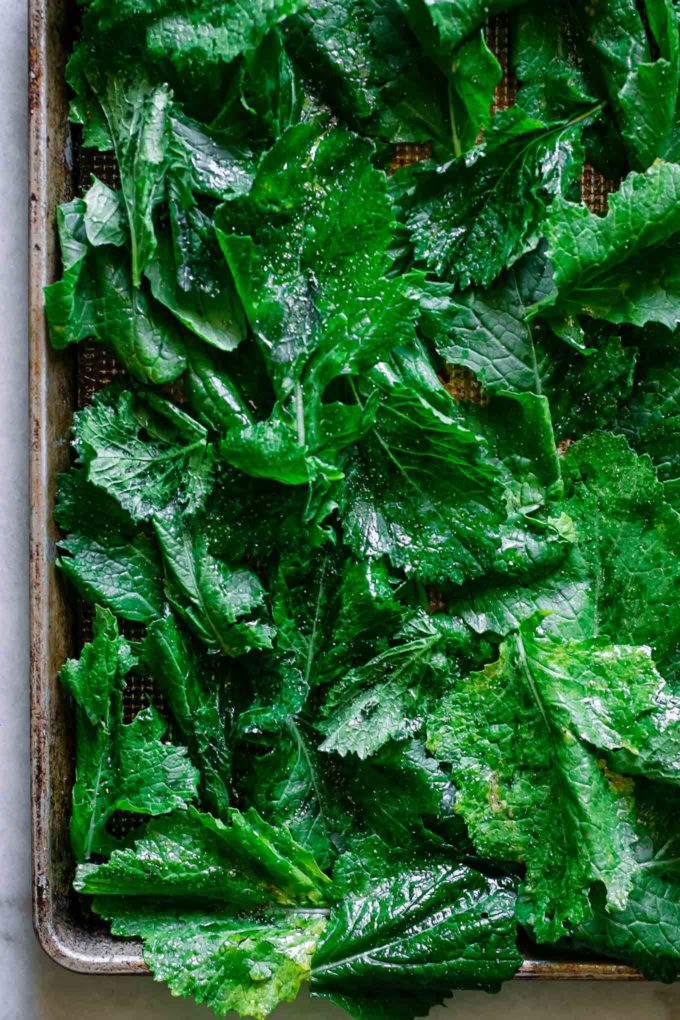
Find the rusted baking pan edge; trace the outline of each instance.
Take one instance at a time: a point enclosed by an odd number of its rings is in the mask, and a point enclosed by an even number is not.
[[[75,605],[63,588],[55,571],[55,533],[52,517],[55,478],[68,462],[68,432],[76,397],[76,369],[73,354],[52,351],[47,339],[43,311],[43,286],[54,278],[56,265],[55,211],[58,203],[72,195],[72,180],[63,61],[77,13],[67,0],[29,0],[30,228],[29,342],[30,360],[30,660],[33,922],[40,945],[53,960],[71,970],[89,973],[132,975],[148,973],[139,944],[117,940],[82,916],[70,889],[73,867],[69,850],[68,825],[73,767],[71,719],[57,681],[59,666],[74,651]],[[526,959],[516,977],[523,979],[560,980],[639,980],[642,976],[629,967],[602,961]]]
[[[55,570],[55,534],[52,518],[55,478],[68,462],[68,429],[76,398],[74,356],[50,350],[43,315],[42,287],[53,278],[56,264],[55,210],[59,202],[70,196],[72,187],[63,58],[76,17],[65,0],[29,0],[29,124],[30,210],[29,237],[30,558],[30,691],[33,908],[34,927],[40,944],[52,959],[70,969],[92,973],[147,974],[139,944],[119,941],[80,917],[76,899],[69,893],[73,868],[69,850],[68,829],[70,790],[73,774],[71,719],[57,682],[58,669],[66,656],[74,651],[75,605],[61,586]]]

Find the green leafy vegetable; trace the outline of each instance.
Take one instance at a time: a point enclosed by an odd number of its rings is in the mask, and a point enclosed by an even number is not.
[[[335,823],[331,803],[331,793],[327,790],[323,764],[308,730],[298,723],[290,721],[287,734],[277,735],[276,745],[270,752],[254,759],[256,772],[253,778],[258,805],[276,822],[287,825],[295,839],[302,845],[312,850],[319,861],[325,865],[331,857]]]
[[[422,713],[425,705],[424,690],[433,690],[433,675],[443,664],[436,650],[442,636],[433,628],[423,623],[413,640],[391,648],[363,666],[348,672],[334,687],[325,704],[325,717],[319,726],[327,737],[321,745],[322,751],[334,751],[342,755],[352,752],[363,758],[372,755],[390,739],[404,739],[414,734],[423,725]]]
[[[79,869],[76,881],[79,891],[134,896],[182,896],[224,901],[237,908],[252,909],[274,905],[319,907],[325,903],[329,882],[310,854],[295,843],[285,829],[276,829],[266,823],[252,810],[245,814],[230,809],[228,825],[193,808],[149,825],[134,847],[114,851],[108,864],[84,865]]]
[[[95,183],[86,200],[76,199],[60,208],[58,213],[64,272],[63,278],[46,288],[46,310],[53,344],[60,348],[91,337],[111,347],[128,371],[142,382],[159,384],[175,380],[186,368],[185,341],[180,328],[143,288],[133,287],[127,256],[117,249],[123,229],[118,208],[111,203],[106,211],[114,216],[103,220],[102,189]]]
[[[155,394],[149,394],[147,402],[128,391],[117,392],[115,388],[100,393],[91,406],[77,414],[74,427],[76,448],[81,462],[86,468],[88,481],[110,493],[134,520],[145,520],[176,502],[189,513],[197,509],[204,500],[211,482],[212,450],[208,443],[206,429],[176,406]]]
[[[95,613],[92,639],[60,673],[75,712],[76,764],[71,827],[76,886],[118,938],[139,939],[154,979],[214,1010],[262,1019],[303,985],[360,1020],[414,1020],[461,988],[494,991],[531,955],[590,952],[630,963],[659,981],[680,976],[680,565],[679,251],[680,53],[677,0],[606,0],[548,6],[535,0],[118,0],[82,0],[83,16],[68,68],[77,171],[98,167],[56,213],[62,268],[44,294],[50,337],[60,351],[83,344],[72,433],[73,463],[56,481],[56,566]],[[97,347],[115,357],[115,381],[88,398],[99,373]]]
[[[149,280],[152,293],[158,302],[166,306],[185,327],[213,346],[225,351],[233,350],[244,337],[245,333],[242,312],[226,269],[214,274],[214,279],[204,278],[202,272],[202,261],[196,268],[183,266],[185,276],[190,278],[182,282],[193,282],[193,278],[200,272],[202,277],[200,286],[183,289],[177,282],[177,268],[167,239],[163,238],[158,241],[159,251],[158,257],[147,267],[146,274]],[[212,237],[211,223],[200,220],[194,215],[191,227],[195,232],[196,244],[205,245],[207,253],[215,256],[216,240]]]
[[[637,326],[656,321],[672,329],[680,322],[676,257],[676,239],[680,224],[678,197],[680,186],[680,170],[676,164],[658,162],[644,174],[630,174],[623,182],[618,193],[610,198],[608,215],[600,218],[584,206],[558,200],[551,211],[547,225],[549,253],[554,269],[554,292],[537,303],[536,311],[547,311],[565,318],[583,315],[616,323],[630,323]]]
[[[58,524],[69,533],[60,543],[60,549],[69,555],[59,557],[59,565],[64,573],[77,587],[84,598],[108,608],[121,618],[140,623],[147,623],[162,615],[164,604],[161,561],[152,536],[139,527],[111,496],[87,481],[84,469],[74,469],[60,477],[55,516]]]
[[[133,285],[139,287],[143,271],[153,256],[157,245],[153,221],[154,211],[163,196],[165,176],[168,168],[168,144],[170,92],[166,85],[153,86],[137,78],[128,83],[122,78],[117,76],[107,81],[101,95],[102,108],[108,124],[121,177],[122,193],[130,229]]]
[[[625,910],[609,912],[595,893],[593,918],[574,933],[577,944],[613,957],[629,961],[645,973],[650,980],[672,981],[676,979],[680,969],[680,952],[677,939],[677,883],[644,871],[631,892]]]
[[[265,648],[270,646],[272,629],[254,615],[264,604],[264,593],[260,581],[252,571],[234,568],[211,554],[204,533],[189,526],[175,510],[155,518],[155,528],[166,567],[166,594],[171,604],[207,646],[229,655],[237,655],[251,648]]]
[[[334,911],[313,962],[311,993],[328,998],[360,1016],[379,1011],[383,990],[389,1004],[392,997],[406,999],[403,1008],[410,1016],[430,1007],[451,993],[451,988],[493,986],[516,969],[519,959],[513,932],[514,895],[511,881],[488,879],[469,868],[426,856],[417,868],[395,855],[391,859],[373,846],[365,846],[363,856],[353,854],[340,860],[338,879],[346,896]]]
[[[533,253],[517,263],[489,288],[482,291],[471,289],[454,298],[442,295],[425,304],[422,328],[435,342],[439,353],[450,363],[467,367],[478,377],[488,392],[509,391],[542,393],[549,380],[552,360],[550,348],[542,342],[536,325],[527,322],[527,309],[550,290],[551,281],[543,258]]]
[[[255,812],[230,811],[228,825],[193,810],[150,825],[133,849],[115,851],[108,864],[79,867],[75,884],[79,890],[96,894],[94,909],[110,920],[117,935],[142,937],[146,958],[157,980],[167,980],[174,994],[191,995],[211,1006],[220,1017],[233,1009],[244,1016],[263,1017],[279,1002],[293,1000],[302,982],[309,976],[311,958],[327,920],[324,909],[330,884],[310,855],[295,843],[285,829],[278,830],[264,823]],[[179,912],[173,904],[183,902]]]
[[[162,742],[168,726],[152,707],[142,709],[130,723],[124,723],[122,698],[126,675],[135,663],[129,645],[119,636],[115,617],[107,610],[98,608],[93,627],[93,641],[84,648],[80,659],[67,661],[59,676],[77,704],[77,736],[78,744],[71,824],[71,840],[76,860],[86,860],[93,853],[109,852],[116,843],[106,830],[106,825],[116,811],[128,811],[154,815],[168,813],[189,803],[196,795],[198,774],[187,760],[186,749]]]
[[[309,979],[312,958],[326,921],[324,916],[302,910],[283,914],[270,913],[261,919],[236,917],[225,910],[214,908],[208,913],[190,908],[180,911],[149,902],[143,909],[129,902],[99,896],[95,902],[97,911],[110,922],[114,934],[125,937],[141,937],[144,943],[145,958],[157,980],[166,982],[174,995],[192,995],[197,1002],[207,1005],[220,1017],[234,1011],[243,1016],[263,1020],[278,1004],[295,1000],[303,982]]]
[[[633,392],[627,405],[618,410],[617,428],[625,434],[629,442],[638,452],[647,454],[654,462],[659,478],[664,484],[665,497],[676,509],[680,509],[678,486],[678,427],[680,423],[678,401],[678,371],[672,348],[656,353],[651,352],[649,357],[641,361],[635,376]]]
[[[286,132],[260,164],[250,193],[223,206],[218,213],[219,237],[249,319],[266,356],[280,397],[286,397],[296,385],[308,385],[311,394],[320,396],[333,378],[369,367],[399,341],[409,339],[409,319],[416,313],[403,279],[386,277],[391,261],[388,250],[391,237],[392,218],[385,176],[370,165],[371,147],[347,132],[322,133],[313,125],[301,125]]]
[[[453,814],[453,787],[449,776],[440,763],[428,755],[422,743],[418,740],[389,742],[357,768],[356,760],[350,760],[346,772],[351,800],[361,805],[362,816],[369,827],[391,845],[401,847],[423,842],[433,846],[449,845],[464,846],[466,841],[464,830],[459,818]]]
[[[574,519],[582,537],[581,551],[589,566],[595,606],[595,622],[601,633],[629,642],[651,644],[659,661],[674,672],[677,645],[680,635],[671,607],[675,604],[678,581],[677,544],[680,538],[680,516],[664,498],[664,488],[657,478],[650,460],[636,455],[628,448],[624,438],[595,433],[569,449],[565,462],[569,497],[567,509]],[[658,626],[660,618],[665,621],[663,628]]]
[[[541,559],[551,557],[568,539],[559,520],[533,518],[519,491],[517,501],[509,493],[517,480],[503,474],[489,446],[496,441],[492,422],[463,414],[445,391],[422,352],[417,351],[395,371],[382,370],[373,376],[379,396],[379,408],[374,429],[359,447],[354,463],[348,469],[343,509],[348,540],[359,557],[388,556],[395,567],[414,573],[424,582],[460,582],[493,573],[521,573],[529,561],[534,568]],[[554,455],[553,439],[537,421],[545,414],[539,397],[506,409],[506,417],[513,416],[517,435],[532,440],[543,432],[550,460]],[[546,447],[540,447],[533,470],[541,475]]]
[[[522,2],[522,0],[487,0],[483,3],[478,0],[468,0],[464,3],[454,3],[449,0],[403,0],[403,5],[421,17],[429,16],[432,24],[431,34],[435,34],[440,46],[456,47],[476,30],[482,27],[489,17],[502,12]]]
[[[680,78],[680,43],[678,37],[677,17],[672,0],[648,0],[639,4],[631,0],[616,0],[588,11],[580,4],[569,5],[575,12],[575,22],[585,36],[586,44],[593,52],[593,68],[601,77],[619,123],[621,134],[634,169],[645,169],[658,157],[664,156],[674,122]]]
[[[206,71],[209,65],[221,61],[228,63],[244,51],[254,48],[272,26],[302,6],[300,0],[261,0],[245,9],[226,2],[215,4],[203,0],[199,4],[189,3],[185,0],[170,4],[160,4],[154,0],[124,0],[113,13],[106,5],[95,4],[92,9],[99,14],[102,27],[110,27],[133,16],[146,22],[146,43],[151,55],[169,60],[181,69],[198,62]]]
[[[153,621],[143,646],[143,656],[157,687],[163,694],[177,726],[201,775],[201,784],[205,799],[216,815],[225,816],[229,802],[229,783],[231,776],[231,755],[227,740],[227,730],[229,707],[224,688],[219,678],[211,674],[209,665],[195,654],[171,616]]]
[[[528,117],[517,107],[496,117],[487,138],[466,157],[461,157],[441,166],[414,170],[412,189],[402,200],[407,225],[417,260],[462,288],[472,285],[488,286],[510,264],[537,245],[546,205],[552,197],[567,194],[580,173],[583,157],[580,140],[581,126],[578,118],[572,123],[548,125]]]
[[[624,909],[637,868],[632,783],[617,775],[618,771],[675,779],[673,763],[668,773],[657,759],[657,742],[662,746],[673,731],[678,708],[672,695],[667,695],[646,648],[610,645],[604,641],[563,641],[535,629],[535,618],[523,625],[517,635],[501,647],[500,660],[455,686],[431,716],[429,744],[436,755],[451,762],[458,790],[457,803],[481,855],[527,863],[522,913],[541,939],[554,939],[566,932],[565,922],[578,924],[590,916],[589,894],[592,883],[601,882],[607,889],[607,901],[611,909]]]
[[[207,350],[199,344],[192,344],[188,350],[188,368],[184,380],[185,393],[193,411],[206,427],[220,433],[245,426],[252,422],[250,409],[246,404],[243,396],[219,354]]]
[[[438,152],[459,154],[473,145],[480,130],[489,124],[494,90],[501,74],[500,66],[479,32],[486,16],[480,5],[472,5],[467,18],[457,18],[452,5],[390,0],[375,0],[369,4],[348,0],[331,4],[318,0],[310,0],[305,10],[292,19],[288,33],[292,50],[301,66],[354,129],[394,141],[432,141]]]
[[[582,59],[582,55],[574,45],[574,32],[570,12],[577,5],[565,4],[551,10],[534,0],[519,7],[514,17],[512,37],[512,65],[519,80],[517,103],[529,114],[545,120],[561,119],[572,115],[595,101],[597,90],[588,73],[590,68]]]

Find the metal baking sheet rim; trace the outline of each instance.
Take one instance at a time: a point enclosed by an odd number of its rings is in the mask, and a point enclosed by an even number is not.
[[[68,711],[56,681],[59,664],[73,648],[72,608],[55,572],[55,535],[52,517],[53,486],[57,471],[68,462],[68,424],[75,400],[75,372],[73,356],[52,351],[48,342],[43,311],[42,287],[53,278],[56,259],[54,212],[59,201],[70,195],[70,176],[65,86],[63,82],[64,38],[70,25],[68,0],[29,0],[29,121],[30,211],[29,234],[30,508],[30,696],[33,924],[39,943],[50,958],[67,969],[85,973],[132,975],[148,974],[139,943],[117,940],[104,932],[90,931],[80,922],[69,897],[68,806],[72,772]],[[643,980],[633,968],[607,961],[526,959],[516,977],[525,980]]]

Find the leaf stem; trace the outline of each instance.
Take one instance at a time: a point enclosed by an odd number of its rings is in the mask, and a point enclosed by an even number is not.
[[[458,133],[454,109],[453,98],[453,86],[451,81],[449,81],[448,90],[448,102],[449,118],[454,152],[456,157],[460,157],[463,152],[462,144]]]
[[[306,445],[306,439],[303,398],[302,385],[300,381],[297,381],[295,388],[296,422],[297,426],[298,444],[303,449]]]

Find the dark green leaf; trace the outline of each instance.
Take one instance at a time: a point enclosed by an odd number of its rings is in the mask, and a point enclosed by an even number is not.
[[[432,695],[435,689],[438,673],[446,668],[446,658],[437,652],[443,636],[424,618],[418,625],[416,638],[384,652],[363,666],[349,671],[331,690],[327,697],[319,727],[327,737],[321,746],[322,751],[333,751],[343,756],[352,753],[363,759],[373,754],[390,739],[403,740],[413,735],[422,726],[427,694]]]
[[[190,809],[187,813],[174,815],[160,824],[152,823],[134,848],[113,853],[109,864],[80,867],[76,880],[77,888],[95,893],[94,910],[111,920],[115,934],[142,937],[146,959],[157,980],[167,980],[174,994],[192,995],[222,1015],[233,1009],[245,1016],[264,1018],[279,1002],[292,1000],[310,971],[310,959],[327,921],[324,907],[330,883],[309,854],[296,844],[285,829],[274,829],[253,812],[230,811],[228,825]]]
[[[204,528],[199,524],[192,526],[174,509],[154,518],[154,524],[166,568],[166,594],[173,607],[206,646],[231,656],[242,654],[253,648],[269,648],[274,630],[262,619],[265,594],[258,577],[250,570],[231,566],[211,553]]]
[[[541,483],[556,484],[558,476],[552,431],[545,400],[526,393],[519,402],[503,401],[496,422],[489,413],[479,417],[468,414],[449,397],[422,353],[404,360],[399,370],[384,368],[372,375],[381,397],[375,426],[348,469],[341,507],[347,539],[357,556],[373,558],[388,556],[394,566],[413,573],[424,582],[457,584],[489,573],[516,575],[562,555],[565,541],[569,541],[563,521],[531,516],[545,501],[546,492]],[[517,459],[502,469],[487,441],[497,444],[500,423],[506,429],[513,419],[511,448]]]
[[[487,286],[508,266],[537,245],[542,232],[546,207],[555,196],[567,194],[579,176],[583,158],[580,140],[581,126],[578,122],[546,125],[527,116],[516,107],[497,116],[485,140],[468,155],[441,166],[417,168],[411,171],[413,187],[402,200],[405,218],[417,260],[462,288],[474,285]]]
[[[332,911],[329,924],[313,960],[311,993],[332,999],[360,1017],[382,1015],[378,1012],[382,995],[403,997],[408,1004],[408,1015],[420,1014],[424,1002],[434,1005],[456,988],[475,987],[497,987],[498,982],[512,975],[522,960],[515,944],[514,893],[510,880],[486,878],[478,872],[442,859],[425,857],[418,865],[411,865],[397,856],[390,857],[374,843],[364,844],[363,853],[342,859],[338,879],[345,896]],[[353,1006],[356,997],[360,1006],[356,1014]],[[365,1011],[369,1002],[375,1003],[370,1013]]]
[[[193,411],[205,426],[221,433],[247,426],[251,420],[251,413],[228,370],[222,355],[209,351],[197,343],[191,343],[187,349],[188,368],[184,381],[185,393]]]
[[[401,5],[411,11],[413,18],[417,17],[420,23],[426,17],[430,18],[434,40],[431,45],[453,50],[476,30],[484,26],[488,19],[523,2],[523,0],[463,0],[457,3],[450,0],[400,0]]]
[[[431,11],[444,5],[411,5],[400,0],[341,0],[335,3],[312,0],[304,11],[291,20],[287,33],[293,55],[331,104],[356,130],[395,142],[412,141],[433,142],[436,150],[444,156],[473,144],[480,128],[488,123],[494,86],[499,76],[499,65],[479,35],[460,47],[452,36],[441,43],[438,37],[429,45],[435,33]],[[479,10],[471,19],[470,33],[485,21]]]
[[[637,354],[635,349],[623,346],[619,336],[609,334],[601,340],[597,348],[591,348],[586,357],[571,361],[563,376],[555,379],[551,394],[556,433],[559,439],[574,439],[596,429],[610,426],[616,418],[621,404],[631,395]]]
[[[254,757],[248,775],[245,779],[246,787],[252,788],[252,801],[257,810],[273,824],[286,826],[297,843],[312,852],[322,867],[327,867],[334,855],[335,832],[348,825],[336,803],[337,793],[330,781],[329,760],[318,752],[318,738],[305,718],[287,719],[270,750]]]
[[[319,907],[326,903],[330,884],[310,853],[294,842],[285,828],[277,829],[265,823],[253,809],[244,814],[232,808],[228,814],[228,824],[190,808],[188,810],[151,823],[133,847],[113,851],[109,863],[79,866],[75,882],[76,888],[86,893],[134,897],[202,899],[229,903],[234,911],[276,907]]]
[[[611,0],[591,9],[579,3],[570,4],[583,37],[594,74],[599,74],[611,102],[634,169],[646,169],[657,158],[665,156],[674,121],[680,80],[680,48],[677,19],[672,0]]]
[[[139,78],[126,80],[121,76],[110,76],[99,92],[99,98],[108,124],[121,177],[121,187],[130,229],[132,260],[132,283],[137,288],[141,282],[142,274],[157,249],[153,218],[155,209],[163,197],[165,178],[168,167],[168,148],[170,92],[166,85],[154,86]]]
[[[550,564],[547,570],[537,570],[535,576],[518,581],[496,580],[476,586],[466,585],[451,593],[446,607],[456,617],[460,617],[475,633],[504,637],[538,611],[549,614],[543,624],[546,629],[558,628],[563,637],[584,638],[593,636],[595,611],[593,603],[593,583],[588,566],[578,547],[571,546],[560,564]]]
[[[264,129],[272,140],[276,139],[287,129],[303,119],[306,104],[305,85],[285,46],[281,30],[272,30],[258,48],[247,55],[242,75],[242,96],[244,105],[257,121],[260,130]]]
[[[63,573],[76,585],[80,594],[89,601],[105,606],[122,618],[136,622],[147,623],[162,615],[165,601],[163,589],[162,565],[154,539],[137,525],[112,497],[87,481],[83,469],[75,469],[60,476],[55,511],[56,522],[69,533],[59,541],[59,549],[69,555],[59,557],[58,564]]]
[[[76,199],[58,208],[58,220],[64,273],[62,279],[48,286],[45,291],[46,309],[52,343],[59,348],[91,337],[111,347],[126,369],[142,382],[162,383],[174,380],[183,372],[186,365],[185,344],[181,329],[143,288],[133,287],[127,256],[124,252],[100,245],[118,245],[121,237],[120,218],[101,220],[115,210],[111,199],[96,182],[84,200]]]
[[[584,67],[581,55],[575,47],[568,3],[549,10],[538,0],[521,5],[514,18],[511,57],[513,70],[520,82],[517,103],[530,115],[547,121],[568,118],[596,101],[595,89],[588,73],[593,67]]]
[[[97,394],[93,403],[74,417],[74,442],[81,462],[86,468],[88,481],[112,495],[134,520],[148,519],[172,504],[180,505],[188,513],[195,511],[204,501],[211,483],[212,453],[204,427],[168,401],[150,393],[145,401],[128,391],[118,392],[115,387]]]
[[[232,351],[245,337],[245,327],[242,311],[227,271],[214,274],[214,279],[200,283],[187,289],[182,289],[177,280],[177,271],[169,241],[164,235],[158,239],[158,256],[147,266],[146,273],[154,299],[170,310],[180,322],[204,341],[224,351]],[[212,233],[212,226],[209,220],[198,224],[201,242],[205,234]],[[208,246],[205,258],[215,257],[215,253]],[[219,261],[219,249],[215,241],[216,255]]]
[[[125,218],[125,210],[121,195],[93,176],[92,185],[84,196],[85,210],[83,219],[85,234],[90,245],[97,247],[103,245],[124,246],[128,239],[128,227]]]
[[[549,215],[546,229],[554,272],[554,293],[542,299],[533,309],[566,319],[584,315],[614,323],[631,323],[638,326],[654,321],[674,329],[680,320],[680,281],[677,270],[676,248],[680,222],[680,166],[658,162],[644,174],[630,173],[617,193],[609,199],[609,213],[601,218],[585,208],[557,197]]]
[[[201,791],[209,807],[217,816],[225,817],[229,802],[228,786],[231,774],[231,754],[227,742],[228,709],[227,691],[221,678],[214,675],[206,661],[195,654],[171,617],[155,620],[149,628],[143,647],[143,659],[158,689],[164,696],[176,725],[201,776]]]
[[[612,910],[606,907],[600,894],[593,893],[593,917],[574,933],[574,941],[589,950],[619,959],[638,967],[651,980],[674,981],[680,972],[680,944],[678,937],[680,886],[678,882],[661,878],[648,871],[640,874],[631,891],[626,907],[622,910]]]
[[[622,431],[637,452],[647,454],[655,464],[659,478],[664,484],[664,496],[676,510],[680,510],[680,438],[678,434],[680,427],[680,386],[675,348],[671,346],[667,351],[642,362],[636,376],[634,393],[627,406],[620,410],[616,429]]]
[[[427,843],[434,846],[452,842],[456,846],[465,845],[464,827],[459,817],[453,814],[454,788],[450,778],[435,759],[428,755],[423,745],[417,739],[403,742],[389,742],[363,763],[350,762],[346,771],[347,794],[352,804],[356,805],[361,820],[369,830],[376,833],[389,845],[404,848],[414,843]]]
[[[457,8],[447,0],[397,0],[409,24],[425,52],[448,80],[448,102],[451,139],[450,147],[456,156],[473,147],[482,131],[489,126],[495,89],[502,77],[502,67],[487,45],[482,28],[490,7],[472,4]],[[512,6],[515,0],[490,6],[497,7]]]
[[[77,860],[87,860],[93,852],[109,852],[117,842],[106,832],[106,824],[117,810],[155,815],[167,813],[184,806],[196,796],[198,775],[188,761],[185,749],[162,742],[168,726],[152,707],[141,710],[130,724],[124,724],[122,717],[122,694],[126,675],[135,662],[129,646],[119,635],[115,619],[108,610],[98,608],[93,626],[93,641],[84,647],[80,660],[69,660],[62,669],[60,679],[75,700],[77,707],[77,758],[70,831],[73,850]]]
[[[535,325],[526,321],[527,309],[550,290],[551,278],[543,256],[532,252],[509,270],[486,291],[470,290],[452,298],[441,296],[424,306],[421,327],[435,342],[438,351],[447,362],[465,366],[475,373],[488,392],[507,391],[542,393],[550,377],[552,352]]]
[[[122,17],[124,8],[139,8],[145,13],[148,9],[153,15],[155,6],[158,13],[147,28],[147,45],[152,55],[171,61],[180,72],[198,63],[205,69],[219,62],[229,63],[241,54],[256,47],[272,27],[304,6],[304,0],[256,0],[245,7],[228,2],[215,3],[210,0],[202,0],[198,4],[185,0],[165,7],[137,0],[127,0],[115,16]]]
[[[375,363],[394,345],[409,338],[416,307],[402,279],[385,277],[391,262],[388,252],[393,223],[385,176],[370,165],[371,145],[343,131],[321,134],[315,125],[302,125],[288,130],[261,162],[250,194],[223,205],[217,213],[218,234],[252,328],[267,357],[279,397],[283,399],[302,386],[304,392],[297,397],[296,414],[306,425],[305,389],[314,405],[329,382],[340,375],[359,372]]]

